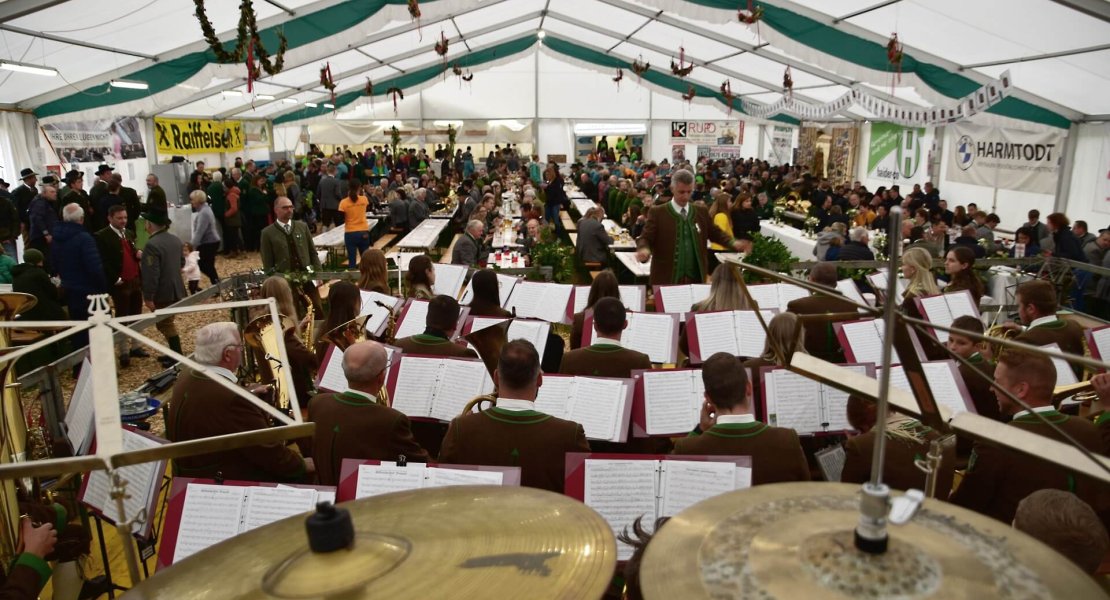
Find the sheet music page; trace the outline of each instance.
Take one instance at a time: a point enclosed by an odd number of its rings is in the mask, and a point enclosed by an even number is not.
[[[805,377],[783,369],[778,369],[764,374],[763,379],[766,389],[765,395],[769,425],[790,428],[801,434],[807,434],[823,430],[820,402],[821,384]]]
[[[675,331],[673,319],[668,314],[642,313],[631,313],[627,315],[629,325],[622,333],[621,340],[621,346],[647,354],[653,363],[673,363],[676,346]]]
[[[318,386],[317,387],[321,389],[336,392],[342,392],[348,390],[348,383],[342,368],[343,352],[337,346],[333,346],[327,363],[323,365]]]
[[[410,417],[430,417],[432,412],[433,398],[439,383],[440,373],[444,360],[439,358],[403,357],[399,369],[392,399],[392,407]]]
[[[152,493],[159,489],[163,473],[158,471],[158,467],[165,467],[163,462],[147,462],[120,468],[120,475],[128,482],[126,496],[124,500],[125,510],[128,518],[132,518],[151,505]],[[88,481],[83,501],[87,504],[100,510],[103,515],[114,523],[119,523],[119,516],[115,501],[110,496],[111,485],[106,470],[93,470],[87,474]],[[159,440],[148,438],[124,428],[122,432],[122,450],[127,452],[156,447],[162,444]],[[143,528],[143,523],[134,523],[131,528],[132,533],[139,533]],[[154,515],[148,515],[148,519],[152,519]]]
[[[587,438],[612,441],[618,441],[620,433],[618,426],[621,422],[620,415],[626,399],[626,387],[623,381],[612,379],[601,379],[585,377],[575,377],[575,384],[573,395],[568,403],[568,414],[566,418],[582,425]]]
[[[213,545],[235,536],[239,533],[241,517],[244,507],[245,488],[240,486],[226,486],[194,483],[187,486],[173,562],[178,562]]]
[[[1091,337],[1097,350],[1098,354],[1104,362],[1110,361],[1110,326],[1102,329],[1092,331]]]
[[[247,487],[246,494],[247,499],[242,530],[244,532],[293,516],[313,511],[317,494],[316,490],[309,488]]]
[[[91,446],[94,428],[94,405],[92,387],[92,372],[90,360],[85,357],[64,419],[67,433],[76,455],[83,455],[87,454]]]
[[[718,352],[725,352],[736,356],[740,355],[739,341],[736,334],[736,323],[733,312],[698,313],[694,315],[701,357],[704,360]]]
[[[480,361],[466,361],[445,359],[438,386],[435,392],[430,416],[437,419],[448,422],[460,415],[469,401],[483,392],[485,379],[489,376],[484,364]]]
[[[355,499],[358,499],[377,495],[422,488],[424,484],[425,474],[425,466],[421,463],[412,463],[407,466],[399,467],[391,464],[373,465],[362,464],[358,466],[358,473],[356,483]]]
[[[573,286],[567,284],[545,283],[534,284],[541,288],[541,296],[534,309],[533,317],[547,322],[560,323],[566,319],[566,312]]]
[[[882,364],[882,350],[883,346],[881,320],[869,320],[841,324],[846,339],[856,362],[868,362],[878,364]]]
[[[313,506],[321,502],[326,502],[331,504],[335,504],[336,493],[334,488],[322,490],[320,489],[314,489],[315,493],[315,499]],[[294,486],[283,484],[279,484],[275,486],[279,489],[296,489],[296,486]]]
[[[497,274],[497,278],[499,286],[499,301],[501,306],[503,307],[507,304],[512,292],[519,280],[517,276],[509,275]]]
[[[735,470],[736,472],[736,484],[735,489],[746,489],[750,488],[752,484],[753,470],[751,467],[736,466]]]
[[[747,288],[753,299],[761,310],[777,309],[780,305],[779,288],[777,284],[761,284],[759,285],[749,285]]]
[[[585,459],[584,503],[597,512],[608,522],[615,536],[627,527],[631,532],[631,525],[636,518],[641,517],[644,528],[651,530],[657,517],[657,472],[659,460],[611,460]],[[626,560],[632,556],[632,548],[617,540],[618,560]]]
[[[690,305],[702,302],[708,298],[711,290],[711,284],[689,284],[692,303]],[[683,311],[684,313],[689,311]]]
[[[437,263],[433,263],[433,268],[435,276],[435,284],[432,286],[434,295],[447,295],[453,298],[458,298],[469,269],[463,265],[454,265]]]
[[[733,312],[734,318],[734,334],[737,340],[739,356],[756,357],[762,354],[766,344],[766,333],[755,311],[742,310]],[[764,323],[769,324],[775,314],[768,310],[761,310],[760,312]]]
[[[658,291],[662,301],[662,307],[666,313],[677,313],[682,314],[689,312],[694,302],[690,285],[671,285],[669,286],[661,286]],[[657,310],[661,307],[657,306]]]
[[[946,299],[946,295],[942,295],[937,296],[925,297],[920,299],[922,307],[925,313],[925,319],[938,325],[945,326],[951,326],[954,317],[951,313]],[[934,329],[933,331],[938,340],[942,343],[947,342],[948,336],[947,332]]]
[[[503,472],[497,471],[485,471],[467,470],[432,467],[427,469],[428,476],[426,487],[442,487],[464,485],[503,485]]]
[[[891,370],[891,375],[890,380],[892,388],[898,388],[912,395],[914,394],[910,383],[901,365],[892,365]],[[877,364],[875,377],[877,381],[881,377],[881,367]]]
[[[788,283],[779,283],[779,295],[780,303],[778,307],[781,313],[787,311],[787,305],[794,300],[808,297],[811,293],[806,289],[796,285]]]
[[[700,381],[700,371],[685,371],[664,370],[645,372],[642,377],[645,409],[645,430],[650,435],[674,434],[692,431],[698,423],[698,412],[700,408],[701,395],[695,396],[694,380]]]
[[[736,464],[729,462],[695,461],[663,460],[661,468],[662,472],[661,482],[662,496],[660,516],[672,516],[701,501],[736,489]]]
[[[822,418],[823,422],[828,424],[827,431],[837,431],[854,430],[847,418],[847,404],[850,394],[827,385],[822,385],[821,394],[824,414]],[[863,375],[867,373],[866,365],[842,365],[841,367]]]
[[[855,281],[851,279],[838,280],[836,288],[848,299],[857,302],[857,303],[867,305],[868,303],[859,290],[859,288]],[[861,313],[864,309],[860,309]]]
[[[1065,360],[1053,356],[1051,360],[1056,370],[1056,376],[1057,378],[1056,387],[1059,387],[1079,383],[1069,363]],[[1040,346],[1045,349],[1060,353],[1061,349],[1056,343]]]
[[[533,321],[514,319],[510,325],[507,332],[507,339],[510,341],[518,339],[523,339],[529,341],[536,349],[542,362],[550,328],[550,323],[543,321]]]
[[[627,310],[635,312],[644,312],[646,306],[645,291],[644,286],[638,285],[619,285],[619,292],[621,300]]]
[[[516,285],[512,291],[505,308],[511,312],[515,311],[516,316],[530,318],[541,318],[537,313],[546,291],[544,283],[524,281]]]
[[[428,302],[421,300],[414,300],[408,307],[403,318],[398,323],[394,338],[399,339],[423,333],[426,328],[426,321],[428,306]]]
[[[945,294],[944,297],[948,306],[949,312],[954,320],[959,317],[964,316],[971,316],[979,318],[979,312],[968,289],[954,293]]]
[[[958,371],[954,373],[950,362],[946,361],[930,362],[921,364],[930,389],[937,404],[945,406],[954,414],[968,411],[964,398],[961,393],[960,388],[955,378],[960,376]]]
[[[543,378],[542,384],[538,391],[535,403],[535,409],[539,412],[567,420],[570,401],[573,394],[575,385],[575,376],[560,376],[548,375]]]
[[[371,296],[383,297],[392,299],[392,297],[384,297],[383,295],[372,292],[361,291],[363,300],[362,306],[360,312],[360,316],[370,315],[370,318],[366,321],[365,330],[372,335],[376,335],[383,327],[392,312],[391,308],[386,307],[392,306],[387,301],[386,306],[382,306],[376,303],[383,300]]]
[[[572,314],[576,314],[584,311],[588,302],[588,297],[591,286],[575,286],[573,299]]]
[[[830,482],[840,482],[846,458],[846,454],[842,445],[834,445],[818,451],[814,455],[825,479]]]

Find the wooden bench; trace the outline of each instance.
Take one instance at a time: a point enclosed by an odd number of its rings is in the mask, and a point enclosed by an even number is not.
[[[450,264],[453,252],[453,248],[462,235],[461,233],[456,233],[453,238],[451,242],[444,252],[440,258],[439,263],[442,264]]]
[[[372,247],[378,249],[383,250],[393,242],[397,238],[397,234],[391,233],[384,233],[379,239],[375,241]]]

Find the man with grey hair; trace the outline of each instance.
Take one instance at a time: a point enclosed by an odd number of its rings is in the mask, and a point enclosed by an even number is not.
[[[183,370],[175,383],[167,409],[166,435],[174,443],[242,432],[267,429],[270,425],[268,415],[258,407],[215,381],[217,377],[238,386],[236,372],[242,361],[244,349],[237,325],[232,322],[215,322],[200,328],[196,333],[193,359],[205,366],[203,372],[189,368]],[[312,459],[305,459],[281,442],[244,447],[174,460],[174,474],[179,476],[269,482],[302,480],[312,469]],[[250,392],[261,393],[266,386],[256,387]]]
[[[342,353],[342,366],[348,389],[342,393],[327,393],[314,396],[308,405],[308,420],[316,424],[312,451],[319,485],[338,485],[341,462],[347,458],[396,461],[402,455],[410,462],[428,462],[428,453],[414,440],[409,420],[404,414],[378,401],[379,392],[384,386],[388,368],[389,358],[385,347],[373,340],[352,345]]]
[[[59,275],[69,308],[70,320],[81,321],[88,320],[89,295],[107,293],[107,287],[100,255],[94,239],[84,226],[84,211],[77,203],[69,203],[62,208],[63,221],[54,225],[51,246],[51,260]],[[78,348],[88,345],[87,331],[72,336]]]
[[[586,263],[599,263],[606,265],[609,259],[609,247],[612,241],[603,224],[604,210],[600,207],[596,206],[587,210],[585,215],[577,222],[577,229],[578,233],[576,247],[576,251],[581,260]]]
[[[408,227],[410,231],[414,229],[424,221],[429,216],[429,209],[426,200],[427,190],[424,188],[417,188],[413,194],[412,199],[407,205]]]
[[[868,261],[875,260],[874,254],[868,245],[870,240],[868,230],[863,227],[855,227],[850,230],[849,235],[849,240],[843,245],[837,258],[838,261]]]
[[[705,206],[691,204],[694,187],[694,174],[688,170],[679,169],[671,177],[672,201],[649,209],[643,231],[638,241],[638,260],[646,262],[653,257],[650,274],[651,285],[703,283],[709,274],[707,242],[710,241],[742,251],[750,244],[732,237],[714,224]]]
[[[452,264],[469,266],[473,267],[478,265],[484,244],[485,223],[480,220],[470,220],[465,231],[456,241],[452,251]]]

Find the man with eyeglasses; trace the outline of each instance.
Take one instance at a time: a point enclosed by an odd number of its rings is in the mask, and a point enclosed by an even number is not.
[[[197,330],[193,359],[206,367],[203,371],[185,368],[177,379],[169,405],[166,426],[167,438],[176,442],[269,428],[269,416],[257,406],[218,383],[215,378],[221,378],[234,385],[238,385],[237,371],[243,359],[243,344],[237,325],[232,322],[216,322]],[[302,481],[313,469],[312,460],[303,458],[282,442],[244,447],[174,460],[174,475],[189,477],[212,478],[265,482]],[[251,388],[250,393],[262,392],[266,386]]]
[[[384,346],[372,340],[351,345],[342,355],[342,369],[347,382],[347,390],[341,393],[327,393],[314,396],[308,405],[308,420],[316,423],[312,452],[319,485],[338,485],[341,462],[347,458],[395,461],[403,454],[411,462],[428,462],[429,456],[414,438],[409,420],[404,414],[377,401],[378,394],[386,382],[388,356]]]

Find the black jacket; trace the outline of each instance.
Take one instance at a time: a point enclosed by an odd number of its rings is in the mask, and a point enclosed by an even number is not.
[[[852,241],[846,241],[843,245],[836,260],[843,261],[859,261],[874,260],[875,258],[871,249],[864,243]]]
[[[12,267],[13,285],[13,292],[32,294],[38,300],[34,306],[20,314],[19,319],[29,321],[41,321],[66,320],[66,315],[60,302],[58,288],[54,286],[45,270],[39,266],[23,263]]]
[[[1055,247],[1053,255],[1060,258],[1064,258],[1087,264],[1088,259],[1080,244],[1078,239],[1072,231],[1070,227],[1064,227],[1052,234]]]
[[[732,223],[733,235],[736,236],[742,233],[756,233],[760,232],[760,221],[759,216],[754,209],[745,210],[740,209],[730,211],[730,216]]]

